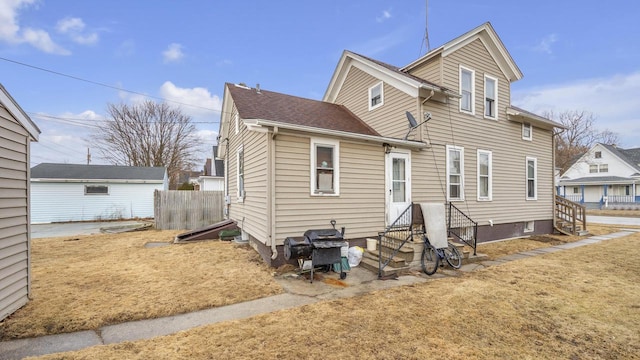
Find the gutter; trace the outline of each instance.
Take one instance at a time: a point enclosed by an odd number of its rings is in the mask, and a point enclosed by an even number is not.
[[[383,144],[386,143],[392,145],[405,147],[415,149],[423,149],[428,147],[427,143],[379,136],[360,134],[337,130],[323,129],[314,127],[284,123],[276,121],[261,119],[243,119],[244,123],[248,126],[252,128],[268,127],[305,132],[327,136],[333,136],[356,140]]]
[[[271,258],[273,260],[277,260],[278,254],[276,241],[275,210],[276,206],[273,198],[275,193],[275,171],[276,167],[275,150],[275,142],[279,131],[279,127],[274,127],[272,131],[271,138],[267,140],[268,148],[268,153],[270,164],[267,169],[268,173],[267,195],[268,211],[268,227],[269,225],[268,233],[270,234],[271,248],[272,253]]]

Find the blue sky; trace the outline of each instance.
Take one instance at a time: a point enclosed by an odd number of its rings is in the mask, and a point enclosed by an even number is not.
[[[44,162],[86,163],[88,133],[106,114],[107,103],[133,103],[143,98],[141,94],[173,101],[195,120],[203,145],[202,158],[210,157],[210,146],[215,144],[220,117],[221,99],[225,82],[259,84],[264,89],[315,99],[321,99],[343,50],[350,50],[398,66],[406,65],[425,53],[426,1],[341,0],[311,1],[294,0],[272,1],[172,1],[0,0],[0,81],[42,130],[40,142],[32,145],[32,165]],[[620,133],[623,148],[640,147],[640,26],[637,18],[640,13],[640,3],[633,1],[564,1],[430,0],[428,7],[428,27],[431,48],[435,48],[489,20],[525,76],[512,85],[512,104],[539,113],[543,111],[584,110],[595,113],[597,127]],[[94,164],[103,163],[96,152],[92,152]],[[89,81],[76,80],[57,73]]]

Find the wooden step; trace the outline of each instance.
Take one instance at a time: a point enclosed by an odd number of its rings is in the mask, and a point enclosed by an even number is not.
[[[407,266],[407,263],[405,259],[401,257],[395,256],[397,257],[392,258],[388,265],[390,265],[394,267],[403,267]],[[379,257],[379,253],[377,251],[373,251],[365,250],[363,257],[366,257],[377,262],[378,262]]]
[[[394,267],[388,264],[382,271],[381,276],[386,277],[398,275],[402,275],[408,273],[410,270],[409,266],[399,267]],[[367,257],[363,257],[359,265],[360,266],[377,274],[379,270],[379,264],[377,259],[375,260]]]

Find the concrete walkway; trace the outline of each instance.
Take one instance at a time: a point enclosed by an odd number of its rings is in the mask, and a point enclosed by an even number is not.
[[[355,296],[378,290],[418,283],[426,282],[432,279],[456,275],[456,270],[440,270],[431,277],[410,275],[400,277],[396,280],[377,281],[377,275],[360,267],[354,267],[345,280],[347,287],[335,287],[316,280],[313,284],[294,277],[282,277],[277,280],[286,291],[282,294],[232,305],[161,318],[137,321],[106,326],[93,330],[0,342],[0,360],[9,359],[21,359],[28,356],[37,356],[54,353],[78,350],[93,346],[140,340],[171,334],[196,327],[226,321],[246,318],[265,313],[296,307],[321,301]],[[469,272],[543,254],[566,250],[622,237],[640,231],[640,229],[624,229],[612,234],[591,237],[575,242],[513,254],[494,260],[489,260],[463,265],[459,271]]]

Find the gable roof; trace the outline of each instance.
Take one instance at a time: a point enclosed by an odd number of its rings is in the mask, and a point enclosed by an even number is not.
[[[26,129],[30,136],[33,141],[38,141],[39,134],[41,133],[40,129],[37,126],[17,103],[4,87],[1,83],[0,85],[0,102],[15,119]]]
[[[360,69],[380,79],[412,97],[418,97],[421,91],[432,91],[454,97],[461,97],[458,93],[447,88],[416,76],[411,74],[407,70],[346,50],[342,54],[323,97],[323,101],[330,102],[334,102],[352,66]]]
[[[519,80],[523,77],[522,73],[497,34],[489,21],[479,26],[433,50],[401,69],[403,71],[409,71],[424,62],[438,55],[445,56],[478,39],[480,39],[505,75],[511,82]]]
[[[345,107],[341,105],[298,97],[270,91],[254,89],[227,83],[226,86],[236,106],[240,117],[244,120],[267,120],[307,127],[324,129],[373,136],[380,136],[377,132]]]
[[[624,149],[611,145],[604,144],[600,143],[600,145],[604,147],[620,158],[621,160],[625,162],[636,170],[640,172],[640,148],[628,149]]]
[[[31,179],[72,180],[116,180],[163,181],[165,177],[166,167],[142,167],[128,166],[106,165],[57,164],[55,163],[41,163],[31,169]]]

